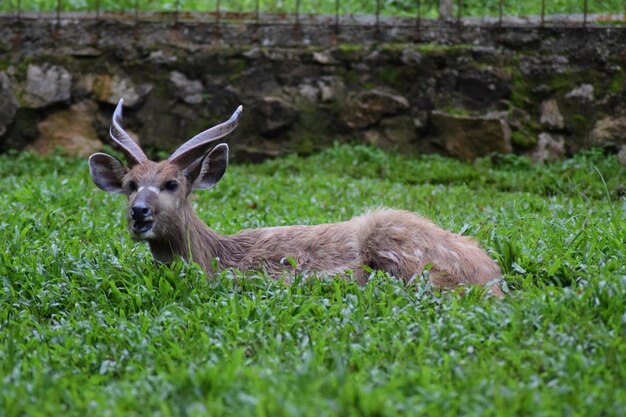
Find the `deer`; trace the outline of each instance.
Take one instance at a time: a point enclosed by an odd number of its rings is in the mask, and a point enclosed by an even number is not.
[[[499,283],[502,274],[497,264],[472,238],[456,234],[439,227],[426,218],[405,210],[378,208],[343,222],[312,225],[299,225],[246,229],[231,235],[222,235],[208,227],[196,214],[190,202],[191,191],[212,188],[222,178],[228,165],[229,148],[226,143],[213,144],[236,129],[242,112],[242,106],[238,107],[229,119],[198,134],[181,145],[165,160],[159,162],[151,161],[140,147],[122,127],[123,99],[120,99],[113,114],[109,134],[127,159],[127,165],[105,153],[94,153],[88,160],[90,174],[96,186],[106,192],[126,194],[128,230],[135,240],[147,242],[155,262],[168,264],[178,257],[198,264],[210,278],[224,269],[244,271],[265,271],[270,278],[283,279],[290,273],[305,276],[343,276],[365,286],[376,269],[408,283],[416,276],[427,276],[433,287],[452,288],[465,285],[484,286],[486,292],[499,297],[503,296]]]

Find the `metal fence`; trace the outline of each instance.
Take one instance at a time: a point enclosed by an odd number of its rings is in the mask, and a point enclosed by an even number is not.
[[[0,0],[0,17],[20,19],[53,19],[59,23],[63,19],[98,19],[107,20],[118,19],[139,21],[202,21],[218,23],[287,24],[301,25],[312,24],[359,25],[397,25],[397,19],[412,20],[417,27],[424,21],[438,19],[458,24],[493,25],[549,25],[562,24],[575,26],[600,25],[626,25],[626,0],[238,0]]]

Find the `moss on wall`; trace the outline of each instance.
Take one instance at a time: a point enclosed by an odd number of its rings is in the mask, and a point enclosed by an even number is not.
[[[626,81],[626,75],[623,68],[619,68],[610,79],[610,83],[608,89],[609,92],[615,94],[624,92],[624,88]]]
[[[512,131],[511,136],[511,142],[515,145],[524,148],[530,148],[537,143],[537,135],[529,132],[516,131]]]

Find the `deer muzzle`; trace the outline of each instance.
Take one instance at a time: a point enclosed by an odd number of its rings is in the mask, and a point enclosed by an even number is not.
[[[137,237],[148,237],[144,235],[151,231],[154,225],[154,218],[153,211],[150,206],[146,202],[139,200],[141,201],[135,201],[130,210],[130,219],[129,223],[130,229]]]

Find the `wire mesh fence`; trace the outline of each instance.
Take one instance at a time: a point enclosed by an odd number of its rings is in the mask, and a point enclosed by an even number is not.
[[[422,20],[446,20],[462,24],[510,24],[541,25],[561,23],[585,25],[590,24],[613,25],[626,25],[626,0],[0,0],[0,16],[21,19],[61,19],[66,18],[119,19],[133,19],[137,21],[172,20],[194,20],[227,23],[235,21],[262,24],[278,23],[295,24],[316,24],[328,22],[338,25],[381,25],[388,18],[412,19],[418,26]]]

